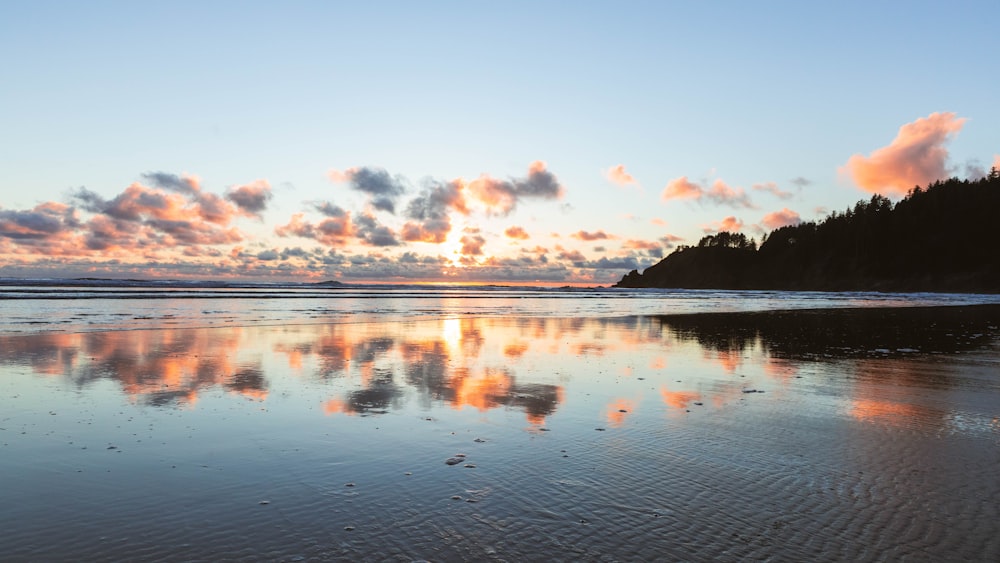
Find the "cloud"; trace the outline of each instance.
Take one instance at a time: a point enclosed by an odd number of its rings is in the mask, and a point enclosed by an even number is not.
[[[795,225],[801,223],[801,218],[798,213],[787,208],[784,208],[780,210],[766,214],[761,221],[764,226],[772,230],[786,226]]]
[[[158,171],[144,173],[140,176],[155,187],[169,190],[184,194],[195,194],[201,191],[200,181],[197,177],[189,175],[179,176],[175,174]]]
[[[39,205],[29,211],[0,210],[0,237],[24,241],[50,239],[62,234],[71,232],[80,225],[76,210],[69,206],[55,202],[47,202]]]
[[[512,239],[521,240],[526,240],[530,238],[530,236],[522,227],[518,226],[511,226],[504,231],[505,236]]]
[[[743,221],[733,216],[726,216],[723,220],[714,222],[703,226],[702,229],[705,233],[732,232],[737,232],[741,230],[744,225]]]
[[[260,218],[268,203],[273,197],[271,186],[266,180],[258,180],[249,184],[232,187],[226,193],[225,198],[236,205],[244,215]]]
[[[685,175],[668,182],[661,195],[662,201],[668,201],[672,199],[690,199],[698,201],[706,199],[717,205],[724,205],[736,208],[755,208],[748,196],[742,188],[729,186],[722,179],[716,179],[709,189],[690,181]]]
[[[609,180],[617,185],[622,186],[635,185],[638,183],[633,176],[625,171],[624,165],[619,164],[609,168],[605,171],[605,175]]]
[[[654,218],[650,220],[650,223],[656,226],[666,226],[666,221],[660,218]]]
[[[464,214],[469,213],[462,190],[464,185],[459,180],[444,183],[431,181],[419,196],[410,201],[404,214],[411,220],[405,224],[402,230],[402,238],[407,241],[419,241],[435,243],[443,243],[451,231],[452,226],[449,214],[452,210]]]
[[[354,218],[355,235],[358,239],[371,246],[386,247],[399,245],[400,243],[392,229],[380,224],[372,214],[366,213],[361,213]]]
[[[700,199],[705,191],[699,185],[689,181],[685,175],[669,181],[661,194],[661,200],[666,201],[673,199]]]
[[[582,230],[571,235],[571,238],[584,241],[589,241],[613,239],[615,237],[606,233],[602,230],[600,230],[593,232],[588,232]]]
[[[583,254],[576,250],[568,250],[557,246],[558,253],[557,256],[558,259],[571,262],[575,265],[585,263],[587,260]]]
[[[991,167],[997,170],[1000,171],[1000,154],[994,156],[994,159]]]
[[[794,185],[799,189],[806,187],[812,184],[812,181],[803,177],[799,176],[794,178],[790,180],[790,183]]]
[[[521,200],[527,198],[549,200],[559,199],[564,194],[565,189],[553,174],[546,169],[546,164],[542,161],[534,161],[529,167],[528,175],[524,178],[512,178],[508,180],[500,180],[484,175],[468,183],[467,188],[471,196],[486,206],[488,214],[499,215],[507,215],[513,211]]]
[[[470,264],[469,257],[483,255],[483,247],[486,242],[485,238],[480,235],[477,230],[471,230],[471,232],[461,237],[460,242],[462,246],[459,252],[464,258],[462,263]]]
[[[856,185],[867,191],[893,196],[903,196],[915,186],[924,186],[937,180],[943,179],[949,175],[947,166],[948,154],[945,144],[959,132],[965,123],[966,118],[957,118],[954,112],[935,113],[902,126],[896,137],[889,145],[875,150],[867,157],[855,153],[839,171],[843,174],[849,175]]]
[[[342,211],[340,216],[329,215],[317,224],[305,220],[303,213],[294,214],[288,224],[276,227],[274,232],[281,237],[295,236],[315,240],[329,247],[342,247],[346,245],[349,239],[353,234],[353,227],[349,212],[345,212],[335,206],[329,205],[329,211],[333,212],[337,210]]]
[[[738,187],[734,188],[729,186],[720,179],[716,179],[713,184],[711,189],[705,192],[704,196],[715,203],[721,205],[725,205],[737,208],[747,208],[751,209],[756,208],[750,201],[748,196],[743,189]]]
[[[342,172],[335,170],[329,170],[328,177],[335,182],[348,182],[351,188],[366,194],[371,198],[371,204],[375,209],[395,214],[396,200],[407,191],[404,181],[401,177],[393,177],[384,169],[376,167],[353,167]]]
[[[782,191],[775,182],[764,182],[766,183],[753,184],[752,189],[756,191],[760,191],[772,194],[780,199],[785,200],[792,198],[795,194],[790,192]]]
[[[662,247],[660,243],[652,241],[639,240],[635,239],[629,239],[624,242],[622,246],[627,249],[635,250],[654,251],[658,252],[662,251]]]

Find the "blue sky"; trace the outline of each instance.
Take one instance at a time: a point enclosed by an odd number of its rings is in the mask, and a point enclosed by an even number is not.
[[[612,283],[631,268],[648,266],[669,252],[671,244],[691,244],[732,216],[749,236],[761,237],[767,213],[788,210],[812,221],[881,190],[863,186],[843,167],[853,155],[868,156],[893,142],[902,127],[937,114],[951,114],[949,132],[919,146],[946,149],[945,174],[963,176],[988,168],[1000,150],[995,2],[837,2],[538,2],[474,3],[190,2],[10,2],[0,5],[0,48],[4,80],[0,103],[0,275],[72,275],[291,278]],[[150,172],[197,178],[198,193],[228,194],[240,186],[267,184],[266,206],[253,212],[233,206],[230,220],[210,225],[239,231],[224,241],[170,236],[146,214],[116,228],[143,240],[140,246],[86,243],[95,214],[126,220],[103,207],[81,205],[81,186],[109,203],[136,182],[150,193],[185,194],[150,180]],[[427,187],[426,180],[471,182],[483,176],[515,184],[536,160],[560,184],[560,196],[518,197],[515,208],[503,214],[486,202],[463,213],[449,207],[447,239],[433,243],[403,240],[407,204]],[[371,194],[329,172],[383,168],[403,189],[394,213],[371,209]],[[338,240],[275,233],[298,212],[309,225],[319,226],[322,201],[350,214],[354,230]],[[663,199],[665,186],[681,177],[707,191],[717,181],[743,197]],[[365,214],[394,235],[395,244],[379,246],[357,237],[357,218]],[[38,232],[38,207],[50,201],[73,207],[74,218]],[[619,164],[637,183],[618,186],[605,173]],[[180,207],[194,214],[198,205],[189,189]],[[520,227],[530,238],[505,237],[508,228]],[[771,183],[786,199],[753,187]]]

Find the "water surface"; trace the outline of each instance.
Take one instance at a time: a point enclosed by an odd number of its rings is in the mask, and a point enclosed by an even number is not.
[[[0,335],[0,542],[4,560],[215,560],[245,557],[272,560],[376,559],[381,560],[750,560],[996,560],[1000,554],[1000,332],[997,306],[739,314],[578,316],[449,314],[324,323],[11,333]]]

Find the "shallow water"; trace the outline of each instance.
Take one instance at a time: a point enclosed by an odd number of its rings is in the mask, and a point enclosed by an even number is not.
[[[918,560],[998,560],[1000,549],[1000,316],[996,307],[968,308],[810,312],[757,315],[620,316],[468,315],[355,322],[16,334],[0,335],[0,550],[4,560],[420,560]]]
[[[375,322],[465,316],[488,317],[611,317],[689,313],[875,307],[950,306],[1000,303],[999,294],[750,291],[577,288],[436,287],[353,286],[329,288],[302,285],[237,287],[206,287],[143,283],[129,286],[108,283],[66,286],[49,283],[28,284],[0,278],[0,333],[65,332],[176,327],[247,326]]]

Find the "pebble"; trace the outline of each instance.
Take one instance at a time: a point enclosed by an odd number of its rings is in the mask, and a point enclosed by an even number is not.
[[[466,468],[476,468],[476,465],[474,464],[468,463],[463,466]]]
[[[598,431],[602,431],[602,432],[606,430],[603,428],[597,428],[594,430]]]
[[[445,462],[448,465],[454,465],[464,462],[463,458],[457,457],[453,457],[446,459]]]
[[[352,482],[350,482],[345,484],[345,487],[353,487],[356,485]]]
[[[473,442],[480,443],[484,443],[487,441],[481,438],[477,438],[473,440],[475,441]]]
[[[260,503],[258,504],[262,505],[266,505],[270,504],[270,501],[268,500],[262,500],[258,502]]]
[[[356,528],[352,526],[345,526],[344,530],[347,531],[352,531]]]
[[[458,495],[454,495],[450,497],[453,500],[462,500],[462,497]]]
[[[701,406],[704,404],[701,402],[694,402],[693,404],[697,406]]]

